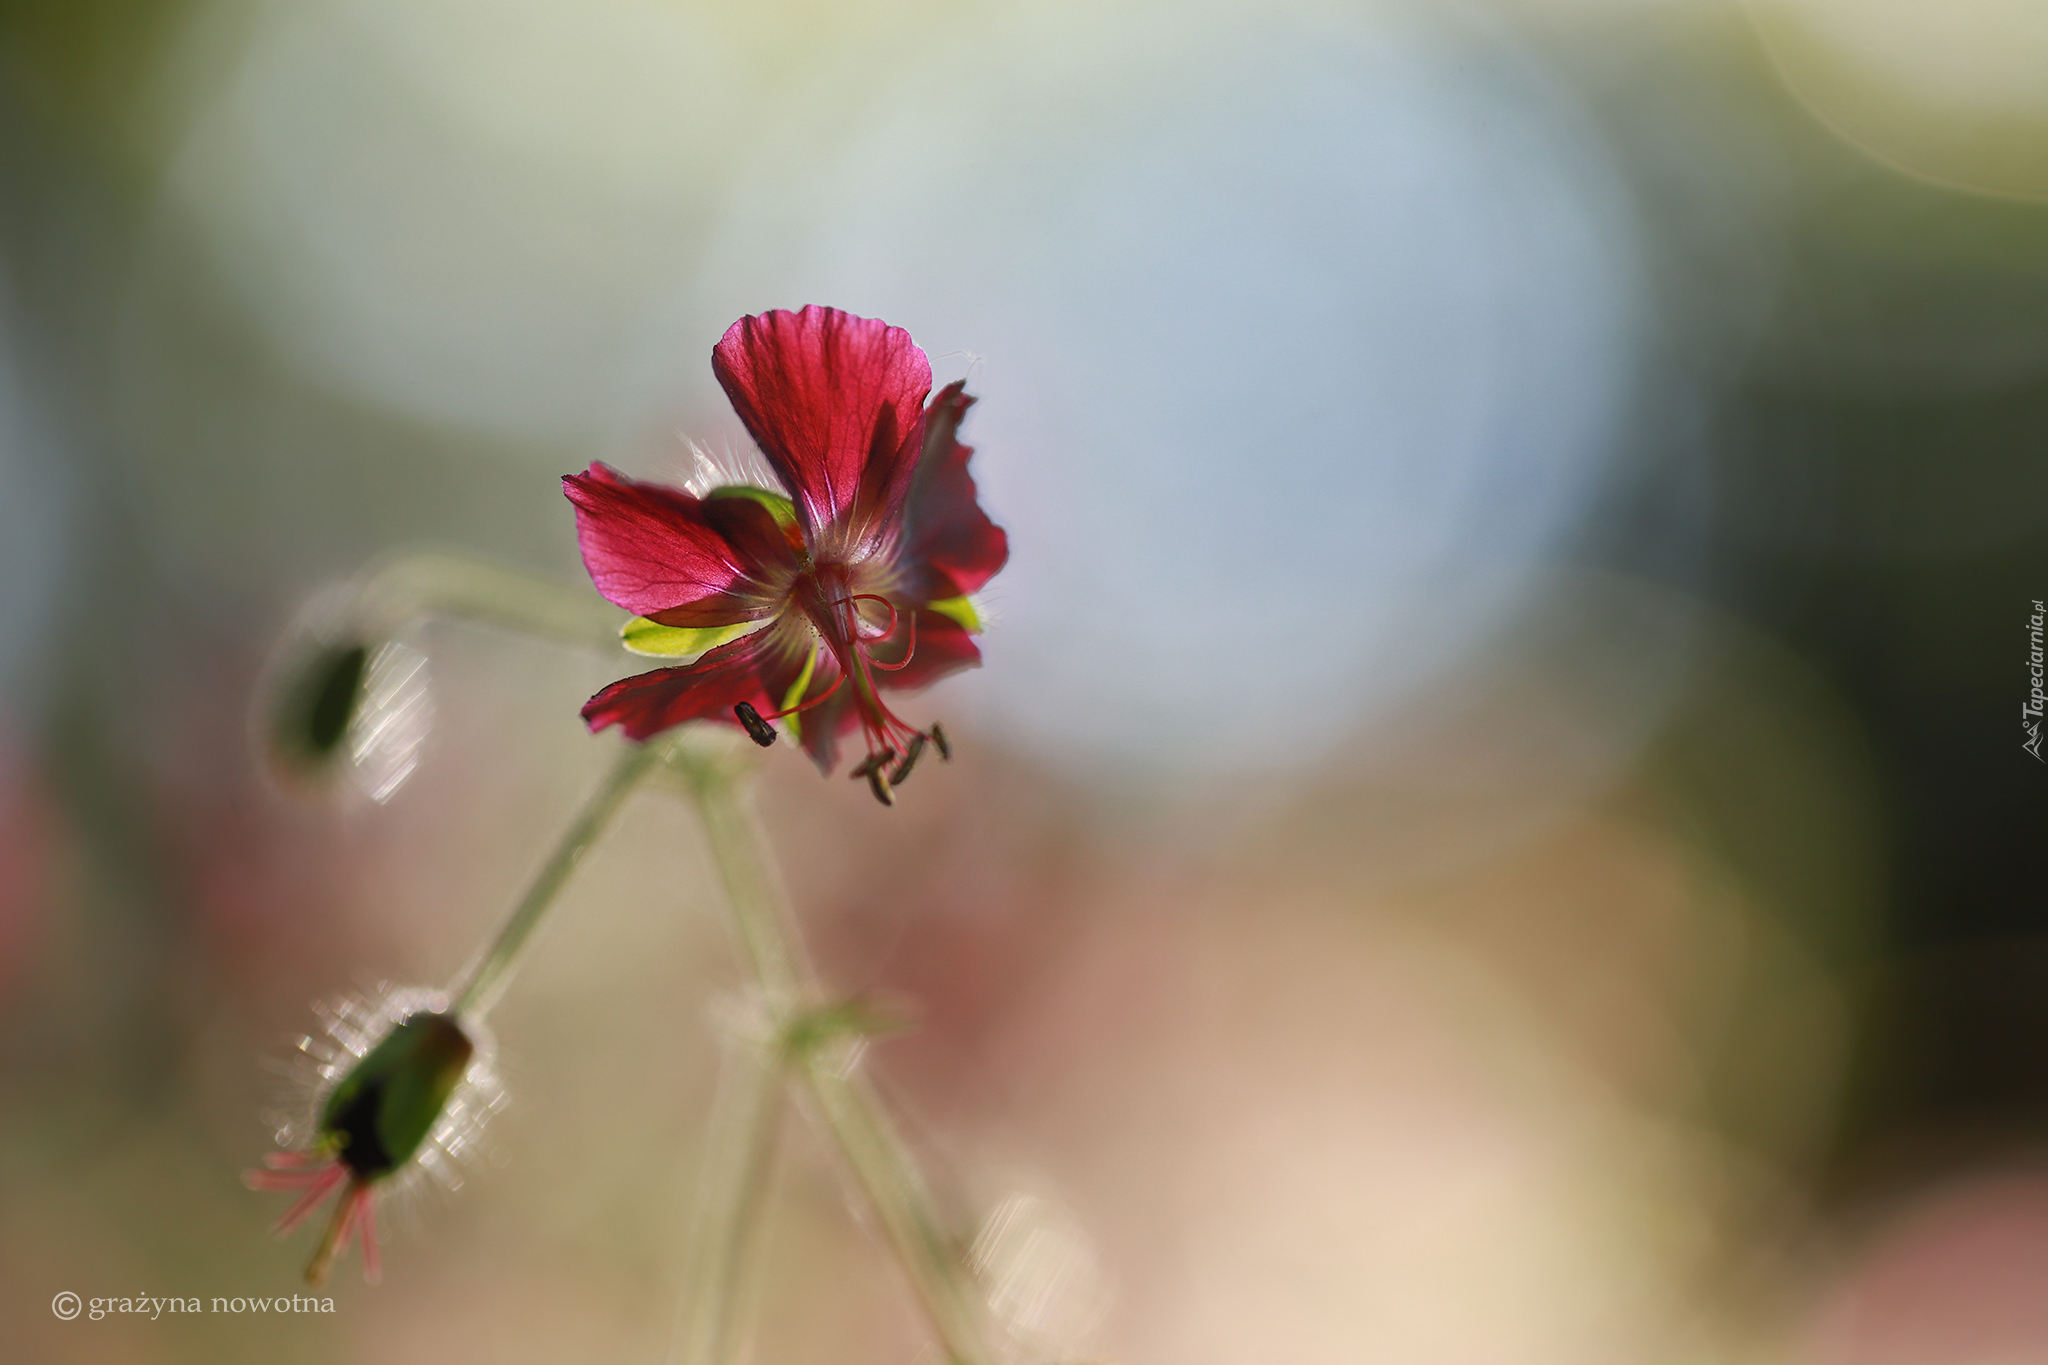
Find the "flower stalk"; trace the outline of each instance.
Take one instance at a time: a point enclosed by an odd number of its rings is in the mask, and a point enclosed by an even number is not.
[[[703,1174],[688,1251],[679,1358],[683,1365],[723,1365],[739,1357],[743,1339],[738,1327],[745,1301],[751,1248],[763,1217],[781,1129],[783,1096],[773,1058],[750,1039],[731,1039],[712,1108]]]
[[[454,993],[454,1012],[480,1018],[490,1009],[509,982],[509,976],[527,942],[581,859],[603,834],[630,793],[667,748],[665,744],[630,744],[569,826],[492,943],[468,970],[460,987]]]
[[[871,1083],[858,1066],[859,1034],[869,1031],[876,1017],[860,1009],[814,1008],[820,993],[801,950],[786,898],[768,860],[764,836],[745,799],[733,767],[677,746],[670,755],[696,803],[724,884],[733,927],[762,998],[785,1073],[807,1096],[893,1249],[952,1365],[993,1365],[979,1291],[939,1215],[930,1188]],[[730,1312],[730,1294],[696,1299],[700,1307]],[[723,1329],[700,1325],[691,1339],[728,1342]],[[686,1356],[693,1365],[723,1365],[724,1356]],[[757,1217],[759,1213],[741,1207],[739,1217]],[[720,1176],[714,1165],[708,1184]]]
[[[836,1049],[811,1048],[799,1063],[801,1077],[835,1143],[861,1187],[946,1350],[950,1365],[989,1365],[996,1357],[985,1346],[980,1292],[967,1271],[962,1255],[940,1220],[931,1191],[868,1078]]]
[[[463,555],[442,551],[413,551],[387,557],[361,577],[353,599],[354,614],[364,629],[378,635],[389,635],[418,620],[432,618],[474,621],[526,635],[592,648],[609,655],[618,653],[620,613],[592,600],[586,592]]]

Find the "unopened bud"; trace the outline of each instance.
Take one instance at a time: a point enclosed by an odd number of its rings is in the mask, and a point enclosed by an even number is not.
[[[323,1103],[318,1129],[320,1142],[333,1148],[339,1160],[360,1178],[377,1179],[408,1163],[433,1131],[451,1095],[463,1079],[476,1046],[452,1016],[424,1010],[405,1017],[338,1082]]]
[[[350,724],[357,711],[371,648],[361,641],[345,640],[318,645],[284,684],[278,698],[272,733],[273,748],[280,760],[295,769],[322,768],[344,753]]]
[[[433,718],[425,655],[401,642],[346,627],[322,632],[303,628],[281,648],[271,685],[262,690],[263,732],[275,769],[289,779],[321,781],[345,774],[363,793],[380,802],[389,798],[415,769]]]
[[[338,1193],[324,1232],[305,1272],[309,1283],[321,1283],[334,1262],[360,1233],[366,1277],[375,1280],[380,1273],[374,1209],[379,1191],[392,1184],[404,1185],[424,1169],[455,1185],[450,1163],[472,1147],[478,1128],[503,1101],[477,1032],[424,992],[398,992],[375,1004],[347,1000],[328,1012],[328,1042],[304,1039],[300,1046],[332,1081],[307,1124],[279,1130],[288,1150],[270,1152],[262,1168],[243,1177],[253,1190],[297,1192],[299,1199],[277,1223],[277,1233],[286,1234]]]

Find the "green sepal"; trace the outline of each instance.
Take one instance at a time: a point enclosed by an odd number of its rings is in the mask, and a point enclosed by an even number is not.
[[[456,1086],[462,1081],[475,1050],[472,1041],[450,1015],[421,1010],[404,1018],[342,1077],[322,1104],[318,1140],[359,1177],[372,1180],[386,1176],[408,1163],[433,1130]]]
[[[970,633],[980,633],[983,628],[983,623],[971,599],[965,595],[925,603],[926,609],[937,612],[951,619]]]
[[[621,628],[621,640],[626,650],[644,656],[662,658],[690,658],[762,628],[763,621],[747,621],[725,626],[688,628],[666,626],[645,617],[634,617]]]
[[[770,512],[778,525],[786,529],[799,524],[792,500],[772,491],[749,485],[724,485],[709,490],[704,496],[706,500],[728,497],[744,497],[754,500]]]
[[[908,1031],[917,1027],[917,1021],[908,1010],[868,1000],[857,998],[822,1006],[797,1015],[783,1029],[780,1042],[784,1055],[793,1060],[802,1060],[821,1048],[848,1036],[872,1037]]]
[[[807,659],[801,673],[786,693],[778,710],[784,714],[782,718],[793,741],[800,744],[802,740],[802,730],[799,716],[794,709],[802,699],[815,670],[818,655],[814,650]]]

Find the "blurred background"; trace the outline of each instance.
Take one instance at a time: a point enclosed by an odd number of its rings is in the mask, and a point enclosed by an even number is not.
[[[575,708],[634,661],[442,620],[407,628],[432,690],[422,744],[374,782],[311,792],[273,779],[257,742],[266,665],[307,606],[394,547],[455,549],[586,591],[557,477],[594,459],[681,481],[689,450],[745,441],[709,374],[708,348],[741,313],[824,302],[909,327],[941,377],[972,380],[974,471],[1014,555],[987,593],[986,666],[905,707],[957,739],[887,810],[780,749],[764,765],[761,805],[822,968],[837,987],[916,1000],[922,1027],[869,1055],[941,1181],[959,1236],[993,1218],[997,1299],[1032,1358],[1064,1361],[1903,1365],[2048,1361],[2048,771],[2024,749],[2031,624],[2048,579],[2048,19],[2024,0],[1473,0],[1473,4],[867,0],[4,0],[0,48],[0,1354],[10,1361],[663,1361],[669,1355],[719,1017],[741,981],[698,831],[680,801],[648,791],[581,871],[493,1021],[510,1100],[466,1189],[395,1216],[381,1287],[339,1271],[332,1316],[54,1319],[51,1296],[289,1295],[308,1248],[265,1235],[282,1204],[238,1184],[269,1145],[276,1063],[338,993],[447,982],[496,924],[615,750]],[[763,1253],[758,1361],[934,1360],[907,1292],[808,1129],[792,1124]]]

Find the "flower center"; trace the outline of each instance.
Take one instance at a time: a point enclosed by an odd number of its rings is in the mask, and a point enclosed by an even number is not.
[[[769,721],[816,707],[846,685],[853,689],[855,708],[866,745],[867,757],[850,775],[867,780],[878,801],[893,805],[893,786],[908,777],[927,746],[937,748],[943,758],[950,758],[950,747],[939,725],[921,731],[896,716],[881,699],[876,674],[900,671],[915,658],[916,616],[902,612],[884,592],[861,590],[885,584],[858,581],[857,569],[829,564],[800,573],[792,587],[792,597],[816,632],[821,648],[831,653],[840,674],[828,689],[765,717],[744,702],[734,708],[738,720],[757,744],[772,744],[777,735]],[[902,655],[890,662],[876,656],[876,651],[900,639]]]

